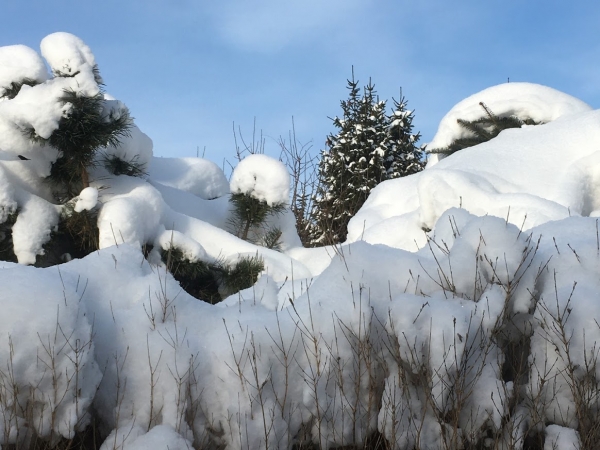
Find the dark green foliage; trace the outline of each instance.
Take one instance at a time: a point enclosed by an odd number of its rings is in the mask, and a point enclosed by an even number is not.
[[[191,261],[186,257],[181,249],[171,245],[170,249],[161,249],[161,259],[166,265],[168,270],[179,283],[184,290],[194,297],[212,304],[218,303],[227,296],[254,285],[259,275],[264,269],[264,262],[258,257],[241,257],[235,264],[231,265],[218,261],[210,264],[203,261]]]
[[[184,290],[194,297],[212,304],[220,302],[218,275],[208,264],[202,261],[191,261],[185,257],[181,249],[173,246],[167,250],[161,249],[161,259],[166,265],[168,270],[179,283]]]
[[[242,257],[233,265],[228,265],[224,264],[219,266],[220,274],[220,283],[224,298],[249,287],[253,286],[257,279],[259,274],[264,270],[264,263],[260,257],[257,256],[253,257]]]
[[[508,116],[498,116],[491,111],[483,102],[478,103],[484,111],[485,115],[478,119],[473,121],[469,121],[461,119],[456,119],[459,125],[470,132],[469,136],[457,139],[451,143],[448,147],[428,150],[428,153],[441,154],[449,155],[465,148],[471,147],[488,141],[496,137],[501,131],[511,128],[519,128],[525,125],[537,125],[541,124],[529,118],[520,118],[514,115]]]
[[[363,205],[373,188],[383,181],[415,173],[424,168],[424,155],[422,149],[416,145],[421,136],[412,133],[413,112],[406,110],[406,101],[402,97],[399,102],[394,101],[394,109],[391,115],[386,115],[386,101],[380,101],[371,82],[360,91],[357,80],[348,80],[349,99],[341,102],[343,116],[334,118],[333,123],[338,132],[328,135],[326,143],[327,149],[322,151],[318,171],[318,183],[311,213],[311,245],[328,245],[342,242],[346,239],[348,222]]]
[[[23,85],[34,86],[40,83],[35,80],[29,79],[28,77],[17,82],[13,82],[7,87],[0,87],[0,92],[3,91],[2,95],[0,95],[0,98],[12,99],[16,97],[20,91]]]
[[[35,266],[38,267],[47,267],[63,263],[73,258],[81,258],[99,249],[99,231],[97,225],[98,213],[98,209],[88,210],[84,210],[78,213],[74,211],[74,203],[71,202],[64,205],[57,228],[52,232],[50,240],[44,246],[44,255],[38,255]]]
[[[387,179],[392,179],[409,175],[422,171],[424,169],[426,161],[423,147],[416,145],[420,138],[420,133],[414,134],[412,122],[414,117],[413,112],[406,109],[407,103],[404,97],[401,97],[399,101],[392,99],[394,105],[391,115],[388,116],[388,154],[384,160],[384,166],[386,170]]]
[[[15,211],[8,214],[6,220],[0,224],[0,260],[5,261],[14,262],[18,262],[16,256],[14,252],[12,236],[12,228],[16,221],[18,215],[18,211]]]
[[[235,193],[230,196],[229,200],[233,207],[232,216],[229,221],[232,232],[241,239],[271,248],[277,249],[279,246],[279,238],[281,235],[281,230],[277,229],[267,229],[265,223],[270,216],[279,215],[285,211],[286,207],[284,203],[277,203],[270,205],[266,202],[255,198],[243,193]],[[276,235],[278,239],[274,239]]]
[[[111,145],[118,146],[122,138],[128,136],[131,125],[131,119],[127,110],[122,110],[117,114],[112,109],[107,115],[104,110],[105,99],[101,92],[93,96],[83,96],[69,89],[59,100],[63,103],[72,105],[68,115],[60,120],[58,129],[46,140],[34,136],[35,139],[60,150],[62,154],[52,166],[49,179],[58,188],[59,196],[63,200],[72,198],[89,185],[87,169],[93,164],[95,153],[99,148]]]
[[[115,175],[123,175],[139,177],[143,177],[147,175],[144,164],[139,163],[139,155],[136,155],[129,161],[121,159],[114,155],[104,155],[101,160],[101,162],[108,171]]]
[[[132,125],[132,120],[127,109],[123,108],[116,111],[111,109],[107,112],[105,108],[106,102],[102,91],[93,96],[86,96],[71,90],[66,90],[58,101],[71,106],[68,114],[59,121],[59,126],[47,140],[36,135],[33,129],[26,130],[32,140],[49,145],[60,151],[62,155],[53,163],[49,179],[55,189],[55,194],[58,200],[64,203],[76,195],[83,189],[89,186],[88,168],[93,166],[95,153],[100,148],[111,145],[118,146],[122,138],[129,136],[129,130]]]
[[[83,189],[89,186],[88,168],[93,166],[95,154],[98,149],[109,146],[118,146],[123,138],[129,136],[132,120],[127,109],[123,107],[117,109],[109,108],[102,89],[96,94],[91,96],[82,94],[71,89],[66,89],[58,100],[62,104],[69,106],[67,114],[59,120],[58,127],[47,140],[37,135],[32,128],[25,131],[33,141],[49,145],[60,151],[59,157],[52,165],[49,180],[54,186],[58,202],[64,203],[76,195]],[[54,76],[59,77],[75,77],[79,72],[71,73],[71,69],[66,67],[65,72],[55,71]],[[94,79],[100,88],[104,84],[96,65],[93,70]]]

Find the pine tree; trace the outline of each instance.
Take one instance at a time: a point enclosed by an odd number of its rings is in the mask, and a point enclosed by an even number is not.
[[[60,156],[52,164],[48,181],[52,188],[57,202],[62,205],[61,220],[50,241],[45,244],[45,255],[38,257],[37,265],[44,266],[60,263],[64,254],[70,257],[82,257],[98,248],[97,209],[74,212],[74,199],[81,191],[89,186],[89,169],[95,165],[98,152],[109,145],[118,146],[123,138],[128,137],[133,123],[128,110],[124,105],[113,109],[105,99],[102,79],[96,65],[93,70],[94,79],[99,88],[95,95],[89,95],[69,89],[63,91],[62,95],[58,100],[63,104],[70,106],[68,114],[61,118],[57,129],[46,139],[39,136],[31,129],[25,131],[33,141],[50,146],[60,151]],[[55,77],[68,77],[72,75],[54,71]]]
[[[379,100],[374,85],[370,82],[364,87],[362,94],[354,77],[348,81],[349,98],[341,103],[343,116],[332,119],[337,132],[328,136],[326,142],[327,149],[322,151],[318,171],[319,180],[313,203],[311,236],[313,245],[328,245],[342,242],[346,239],[348,223],[364,203],[372,189],[383,181],[418,172],[423,169],[423,151],[416,146],[420,134],[412,134],[413,113],[406,110],[406,103],[403,97],[399,102],[394,101],[394,110],[391,115],[386,115],[386,101]]]
[[[231,195],[229,200],[232,206],[232,214],[229,220],[230,230],[239,238],[265,247],[278,250],[280,247],[280,238],[282,233],[279,228],[267,228],[267,221],[270,217],[280,215],[285,211],[286,207],[285,203],[276,203],[269,205],[266,201],[260,200],[246,193],[238,192]]]
[[[32,139],[51,146],[60,151],[61,155],[52,165],[49,181],[53,184],[56,196],[63,203],[76,195],[83,189],[89,186],[88,170],[94,163],[94,158],[99,149],[112,145],[118,146],[123,138],[129,135],[129,130],[133,124],[127,108],[106,111],[104,94],[101,89],[96,95],[88,96],[68,89],[59,100],[63,103],[72,105],[69,114],[61,119],[58,127],[48,139],[43,139],[31,133]],[[101,88],[102,82],[98,74],[97,80]]]

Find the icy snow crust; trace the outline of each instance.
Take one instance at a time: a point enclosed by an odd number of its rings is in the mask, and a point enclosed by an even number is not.
[[[531,426],[546,435],[545,448],[572,449],[580,445],[575,385],[600,379],[600,364],[592,364],[600,342],[599,217],[600,208],[600,113],[555,91],[533,85],[511,85],[520,98],[530,98],[549,124],[506,131],[490,142],[457,153],[416,175],[380,184],[351,223],[348,244],[311,250],[299,247],[291,214],[283,215],[284,253],[268,250],[241,240],[227,232],[229,186],[219,168],[201,159],[152,158],[152,141],[136,127],[122,145],[105,152],[147,164],[147,177],[112,176],[100,165],[90,173],[91,185],[74,200],[76,210],[99,209],[100,251],[46,270],[30,267],[58,222],[59,210],[40,178],[46,176],[57,152],[32,144],[18,129],[25,125],[49,136],[68,109],[54,100],[64,88],[96,90],[93,53],[78,38],[60,32],[43,40],[43,53],[54,72],[69,70],[75,77],[49,79],[0,104],[0,224],[19,211],[12,238],[20,264],[0,263],[0,418],[0,445],[18,443],[35,434],[47,440],[73,436],[97,414],[105,437],[101,450],[166,448],[289,449],[294,443],[312,441],[327,449],[362,442],[377,429],[395,449],[441,449],[452,434],[474,444],[492,433],[507,446],[521,447]],[[255,285],[213,306],[187,295],[160,262],[159,249],[177,245],[190,260],[233,261],[244,255],[263,257],[266,269]],[[231,181],[231,192],[245,192],[270,203],[288,202],[289,176],[280,162],[255,154],[238,164]],[[531,342],[529,383],[503,376],[510,346],[524,339]],[[10,50],[22,54],[20,60],[33,61],[30,50]],[[490,99],[484,99],[496,114],[504,111]],[[154,247],[147,260],[141,250],[146,243]],[[107,107],[122,108],[119,101],[108,97]],[[0,63],[0,76],[16,76]],[[559,97],[562,106],[546,111],[542,105],[556,105]]]

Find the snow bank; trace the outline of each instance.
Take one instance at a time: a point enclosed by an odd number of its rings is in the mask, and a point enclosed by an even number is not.
[[[62,305],[63,290],[78,300],[66,309],[79,318],[77,333],[87,334],[93,317],[92,350],[85,355],[94,375],[86,375],[83,392],[96,392],[92,404],[107,428],[106,448],[141,448],[149,442],[183,448],[191,444],[224,445],[228,448],[290,448],[300,435],[325,447],[362,441],[377,428],[395,448],[408,450],[416,446],[435,448],[455,428],[443,419],[459,405],[458,423],[462,438],[475,443],[490,429],[502,435],[515,387],[503,375],[502,362],[508,357],[503,339],[521,339],[521,333],[531,334],[531,382],[519,410],[528,422],[539,415],[562,429],[547,428],[547,442],[577,442],[573,417],[574,399],[569,394],[560,337],[551,331],[557,312],[571,308],[565,329],[574,363],[584,366],[600,336],[600,329],[591,326],[600,316],[591,294],[600,290],[596,274],[600,267],[596,241],[597,221],[593,218],[570,218],[546,224],[526,234],[500,217],[477,217],[458,209],[441,218],[435,243],[417,253],[359,242],[339,248],[330,265],[309,285],[286,286],[264,275],[255,286],[231,297],[217,307],[190,298],[169,274],[146,263],[139,249],[126,245],[114,246],[60,266],[60,278],[55,268],[33,269],[14,265],[0,272],[8,292],[25,293],[23,283],[34,269],[41,286],[48,282],[58,287],[56,304]],[[194,247],[184,233],[171,233],[171,239],[183,248]],[[20,339],[20,354],[31,354],[37,339]],[[469,390],[470,397],[456,398],[457,385]],[[544,409],[536,410],[539,398],[545,398]],[[204,257],[200,246],[192,257]],[[579,284],[572,296],[573,280]],[[586,375],[576,373],[574,381]]]
[[[82,430],[88,425],[90,418],[89,410],[102,376],[94,355],[95,344],[92,319],[81,300],[85,286],[65,273],[62,282],[55,269],[51,271],[15,265],[0,270],[2,313],[0,321],[0,407],[2,444],[17,443],[22,439],[35,434],[47,440],[54,436],[73,437],[76,430]]]
[[[456,105],[442,118],[438,130],[433,139],[427,146],[429,150],[444,148],[450,145],[454,140],[469,136],[469,131],[457,123],[457,119],[472,121],[486,115],[480,104],[484,103],[494,114],[501,117],[516,116],[522,119],[531,119],[536,122],[545,123],[553,121],[561,117],[591,110],[591,107],[582,101],[559,91],[542,85],[522,82],[513,82],[490,87],[463,100]],[[432,165],[444,155],[430,155]]]
[[[478,215],[489,214],[502,217],[525,230],[552,220],[556,220],[574,215],[595,215],[594,211],[600,207],[598,191],[600,153],[596,152],[600,144],[600,112],[593,111],[564,117],[548,124],[516,129],[506,130],[493,140],[458,152],[419,173],[398,180],[386,181],[375,188],[362,208],[349,223],[348,242],[364,239],[369,242],[391,245],[410,250],[424,246],[426,239],[423,230],[432,229],[438,218],[449,208],[459,207]]]

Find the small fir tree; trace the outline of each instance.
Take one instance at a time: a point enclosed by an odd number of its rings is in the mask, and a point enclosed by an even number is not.
[[[383,181],[418,172],[423,169],[423,151],[416,146],[420,135],[412,133],[413,112],[406,110],[406,102],[403,97],[399,102],[394,101],[394,110],[391,115],[386,115],[386,103],[377,97],[374,85],[370,82],[363,89],[362,94],[354,77],[348,81],[349,98],[341,103],[343,116],[332,119],[337,132],[328,136],[326,141],[327,149],[322,151],[318,171],[318,184],[313,201],[311,239],[312,245],[328,245],[342,242],[346,239],[348,223],[364,203],[372,189]]]
[[[402,95],[399,102],[392,98],[394,106],[392,112],[388,117],[388,146],[389,152],[384,163],[386,170],[387,179],[393,179],[413,174],[423,170],[426,162],[423,146],[416,146],[420,138],[420,133],[413,134],[413,126],[414,112],[406,109],[407,103],[405,99]]]
[[[229,221],[230,231],[241,239],[269,248],[279,250],[281,245],[280,240],[282,233],[281,229],[273,224],[278,216],[284,213],[288,206],[290,179],[286,166],[280,161],[263,154],[250,154],[240,161],[233,172],[230,183],[231,195],[229,199],[231,206],[231,215]]]

